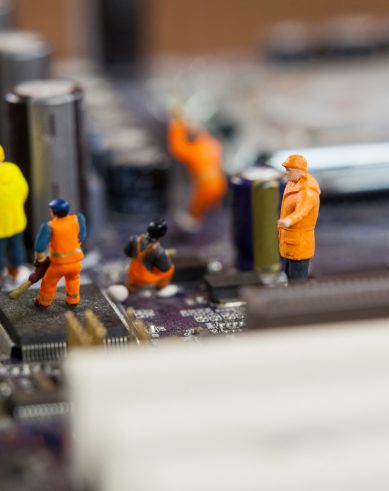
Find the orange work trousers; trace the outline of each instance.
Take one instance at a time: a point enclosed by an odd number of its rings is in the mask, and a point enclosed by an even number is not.
[[[227,188],[226,182],[224,176],[220,175],[220,177],[211,179],[194,179],[193,188],[193,194],[189,208],[189,212],[194,219],[200,220],[204,219],[209,210],[218,204],[222,200]]]
[[[63,277],[65,278],[66,292],[66,303],[73,305],[78,304],[80,300],[80,274],[82,267],[81,261],[69,264],[57,264],[51,263],[46,272],[42,280],[41,286],[36,298],[41,305],[45,306],[49,306],[52,302],[56,293],[57,285],[60,279]]]
[[[128,269],[128,287],[131,291],[135,286],[144,286],[149,285],[154,286],[158,288],[163,288],[169,284],[176,268],[172,264],[169,269],[165,273],[154,267],[151,272],[144,266],[141,260],[135,258],[132,260]]]

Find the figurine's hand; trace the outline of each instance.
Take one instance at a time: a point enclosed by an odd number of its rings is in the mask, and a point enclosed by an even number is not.
[[[41,263],[45,261],[47,257],[45,253],[41,253],[37,252],[35,254],[34,266],[38,266]]]
[[[292,225],[291,220],[290,218],[285,218],[278,220],[277,223],[280,228],[287,229]]]
[[[183,110],[183,105],[181,100],[176,96],[175,96],[170,99],[169,104],[169,110],[171,117],[178,120],[182,120],[184,119]]]

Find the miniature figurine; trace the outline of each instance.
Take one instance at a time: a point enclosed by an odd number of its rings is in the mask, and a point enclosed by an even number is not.
[[[25,262],[26,257],[23,236],[23,232],[27,226],[27,221],[24,209],[24,204],[27,198],[29,189],[27,182],[18,166],[10,162],[5,162],[5,154],[2,146],[0,146],[0,290],[4,282],[3,272],[5,265],[5,256],[7,251],[9,260],[8,268],[8,272],[12,279],[16,279],[21,265]]]
[[[12,290],[8,294],[9,298],[13,300],[17,299],[25,293],[30,287],[32,285],[36,283],[42,279],[48,268],[50,264],[50,259],[47,257],[44,261],[40,262],[36,262],[35,269],[29,276],[28,279]]]
[[[171,260],[165,249],[161,246],[159,240],[167,233],[167,224],[164,218],[159,218],[149,223],[146,234],[130,237],[124,250],[125,254],[132,259],[128,269],[128,277],[127,286],[130,291],[134,292],[137,288],[149,285],[161,290],[162,296],[164,296],[162,291],[169,285],[175,270]],[[177,289],[174,285],[170,285],[170,289],[167,296],[175,294]]]
[[[279,243],[280,255],[285,261],[285,272],[289,280],[303,280],[308,278],[309,261],[314,256],[315,248],[315,240],[314,231],[318,216],[320,203],[320,188],[314,177],[307,173],[307,161],[302,155],[292,155],[282,164],[285,168],[288,182],[283,195],[280,218],[278,222]]]
[[[40,289],[35,300],[35,306],[42,308],[46,308],[51,304],[56,292],[57,284],[61,278],[65,277],[66,293],[66,305],[74,307],[80,302],[80,274],[82,267],[82,260],[84,256],[80,245],[85,240],[87,235],[85,218],[83,214],[69,215],[70,203],[63,199],[54,199],[49,205],[53,219],[46,223],[42,224],[37,236],[35,245],[36,257],[36,263],[40,263],[46,260],[46,251],[49,246],[49,254],[50,264],[43,278]]]
[[[180,110],[175,110],[169,123],[168,140],[170,151],[174,157],[186,166],[192,179],[193,194],[188,211],[178,213],[176,217],[177,224],[184,230],[188,232],[195,232],[199,230],[204,219],[210,209],[220,203],[227,190],[227,185],[222,166],[222,149],[220,143],[206,131],[192,124],[188,124],[183,118]]]

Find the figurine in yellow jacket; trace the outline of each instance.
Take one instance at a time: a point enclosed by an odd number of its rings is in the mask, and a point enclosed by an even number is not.
[[[314,232],[319,212],[320,200],[320,188],[314,177],[307,173],[307,161],[302,155],[292,155],[282,164],[285,168],[288,182],[283,195],[280,218],[278,222],[279,245],[280,255],[285,260],[285,271],[289,280],[302,280],[307,279],[308,275],[309,260],[314,256],[315,248],[315,239]]]
[[[0,145],[0,289],[4,280],[3,273],[6,262],[6,253],[8,257],[8,272],[14,279],[17,275],[19,267],[25,262],[25,251],[23,237],[23,232],[27,226],[27,221],[24,209],[24,204],[28,195],[28,186],[27,182],[18,166],[10,162],[4,162],[5,157],[3,148]]]

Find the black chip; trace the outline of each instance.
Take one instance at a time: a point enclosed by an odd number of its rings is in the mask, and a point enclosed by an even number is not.
[[[12,348],[11,357],[25,361],[55,360],[63,357],[66,351],[66,334],[64,314],[68,309],[65,303],[65,293],[64,288],[58,288],[58,296],[47,310],[39,310],[32,304],[38,290],[32,288],[17,300],[10,300],[5,292],[0,294],[0,323],[6,331],[15,345]],[[81,285],[81,301],[74,312],[82,322],[83,312],[87,309],[91,309],[106,328],[108,332],[106,343],[110,346],[127,343],[127,328],[110,303],[100,290],[93,284]]]

